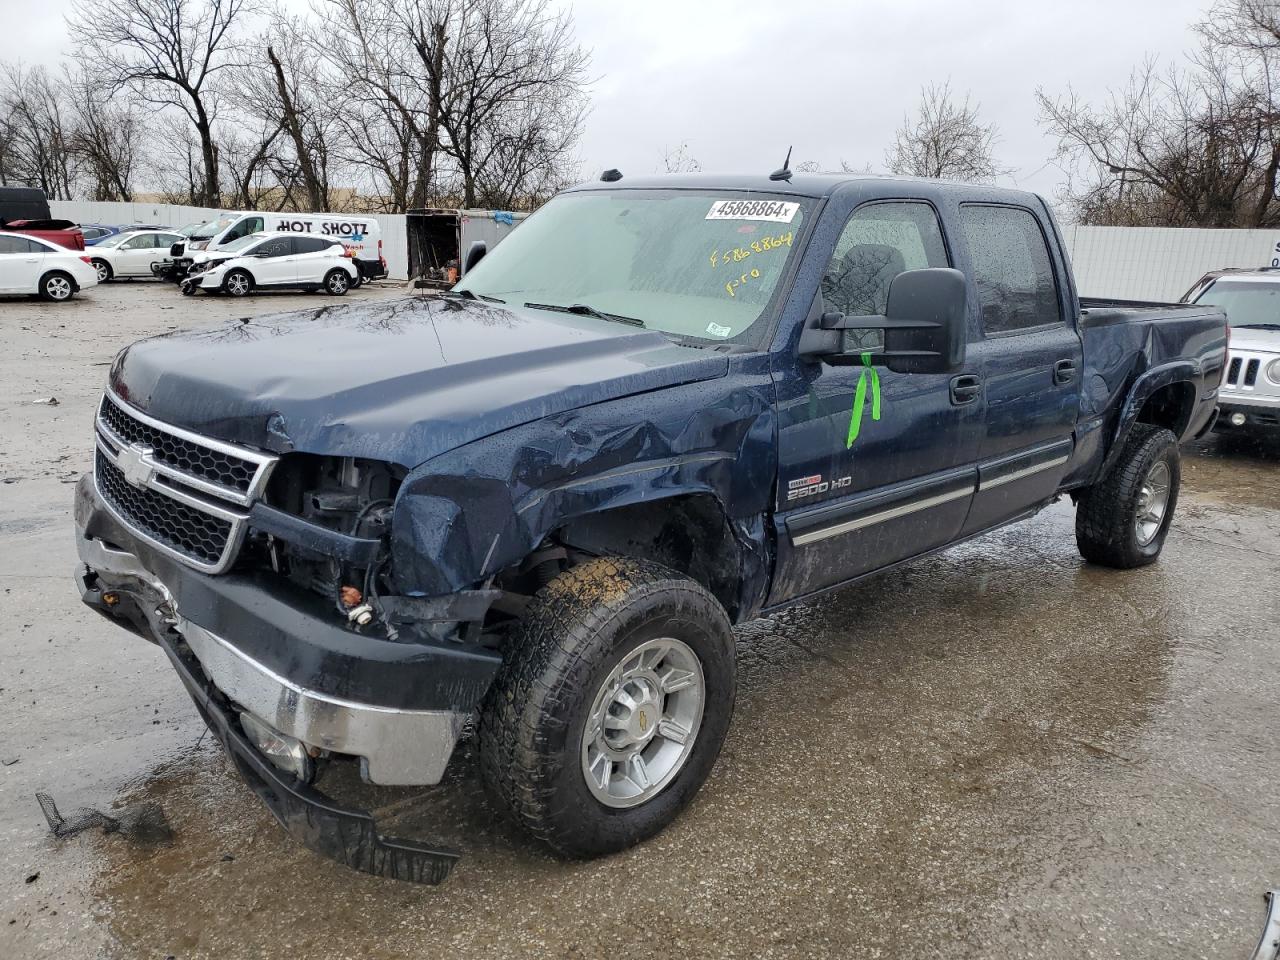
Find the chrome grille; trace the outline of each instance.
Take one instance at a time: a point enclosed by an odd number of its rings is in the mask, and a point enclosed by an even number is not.
[[[225,571],[234,561],[247,524],[248,509],[259,496],[276,461],[276,457],[201,436],[141,414],[108,391],[100,405],[97,421],[96,487],[105,504],[128,528],[160,549],[198,569],[213,573]]]

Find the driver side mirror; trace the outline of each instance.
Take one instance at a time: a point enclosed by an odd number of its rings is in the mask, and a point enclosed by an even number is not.
[[[823,313],[801,333],[800,356],[819,360],[830,365],[854,365],[862,362],[862,354],[868,354],[873,363],[901,373],[950,373],[961,369],[964,363],[967,341],[967,294],[964,275],[960,271],[949,268],[929,268],[901,272],[890,282],[885,315],[850,316],[837,312]],[[867,346],[867,335],[864,331],[872,331],[871,338],[879,341]]]
[[[482,259],[487,254],[487,242],[478,240],[472,242],[468,249],[464,260],[462,273],[464,275],[474,268]]]

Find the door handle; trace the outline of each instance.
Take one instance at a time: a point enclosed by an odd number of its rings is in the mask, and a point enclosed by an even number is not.
[[[966,405],[973,402],[981,395],[982,389],[981,379],[974,375],[959,375],[950,380],[950,397],[952,405]]]
[[[1063,359],[1054,364],[1054,375],[1053,379],[1055,384],[1060,385],[1072,382],[1075,378],[1077,367],[1074,359]]]

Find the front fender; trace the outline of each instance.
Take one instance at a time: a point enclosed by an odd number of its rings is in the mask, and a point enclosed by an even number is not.
[[[576,409],[485,437],[430,460],[409,472],[397,496],[392,525],[392,568],[397,587],[406,595],[435,596],[468,589],[525,558],[551,533],[574,519],[628,505],[690,494],[713,496],[738,531],[764,529],[750,520],[769,508],[776,474],[776,424],[772,382],[764,355],[732,357],[727,376]]]

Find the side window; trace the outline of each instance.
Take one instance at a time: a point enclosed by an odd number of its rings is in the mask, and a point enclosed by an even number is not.
[[[984,331],[988,334],[1015,331],[1062,321],[1057,285],[1049,251],[1038,221],[1030,211],[1009,207],[974,205],[962,205],[961,221],[972,262],[973,280],[978,294]]]
[[[324,250],[329,246],[329,242],[318,238],[308,237],[294,237],[295,251],[300,254],[315,253]]]
[[[0,254],[16,254],[29,252],[30,248],[28,242],[25,238],[12,237],[8,236],[0,236]]]
[[[936,213],[928,204],[917,202],[879,202],[861,206],[851,215],[840,237],[822,282],[822,291],[825,307],[851,316],[883,314],[886,308],[890,281],[906,270],[950,266]]]
[[[138,235],[127,240],[121,245],[121,249],[127,249],[131,250],[140,249],[146,246],[146,237],[142,235]]]
[[[278,237],[268,241],[254,251],[264,256],[272,258],[290,255],[292,251],[292,239],[287,237]]]

